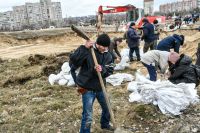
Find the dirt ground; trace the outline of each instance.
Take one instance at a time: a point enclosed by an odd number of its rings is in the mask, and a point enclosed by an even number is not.
[[[33,32],[1,33],[0,36],[0,115],[0,132],[45,132],[43,133],[55,132],[59,133],[63,132],[70,133],[78,133],[80,126],[81,115],[82,109],[81,96],[76,93],[76,88],[56,85],[52,86],[48,83],[48,76],[52,73],[57,74],[60,70],[61,65],[66,61],[68,61],[68,57],[71,51],[78,47],[84,40],[78,37],[73,33],[61,29],[54,31]],[[136,103],[129,103],[128,98],[127,83],[123,83],[122,85],[114,87],[109,84],[107,87],[115,117],[118,124],[121,128],[129,133],[134,132],[142,133],[149,132],[155,133],[156,132],[168,133],[183,132],[189,133],[194,132],[200,132],[200,104],[192,105],[185,110],[181,116],[169,116],[163,115],[157,107],[153,105],[147,105]],[[186,36],[186,43],[181,49],[181,53],[185,53],[192,56],[194,63],[196,59],[195,53],[197,45],[200,41],[200,32],[189,30],[180,30],[174,32],[162,33],[160,38],[163,38],[174,33],[183,34]],[[101,111],[97,102],[95,102],[92,129],[92,133],[105,133],[106,131],[101,130],[99,125]],[[146,72],[141,63],[133,62],[130,67],[120,72],[132,73],[133,75],[136,69],[141,68],[142,72]],[[116,36],[120,37],[124,33],[108,33],[112,37]],[[95,33],[87,33],[91,38],[95,38]],[[120,47],[123,48],[127,46],[124,41]],[[200,94],[199,89],[198,90],[198,94]]]

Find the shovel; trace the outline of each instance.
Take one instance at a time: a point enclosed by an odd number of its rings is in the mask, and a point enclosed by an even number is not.
[[[108,96],[106,90],[102,77],[100,72],[97,72],[101,87],[103,91],[104,96],[106,101],[106,105],[107,104],[111,119],[111,120],[113,124],[113,126],[115,130],[114,132],[117,133],[121,133],[125,131],[121,131],[119,127],[118,129],[114,116],[113,111],[112,111]],[[71,28],[73,31],[77,33],[77,35],[81,37],[86,40],[90,40],[88,36],[82,31],[73,25],[72,24]],[[96,67],[98,64],[94,50],[93,46],[91,49],[92,56],[95,64]]]

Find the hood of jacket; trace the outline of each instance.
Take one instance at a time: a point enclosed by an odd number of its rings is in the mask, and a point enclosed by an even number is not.
[[[178,40],[182,42],[183,40],[179,35],[175,34],[173,34],[173,37]]]
[[[182,54],[181,53],[180,58],[177,62],[176,64],[183,65],[190,65],[192,62],[192,58],[186,55]]]

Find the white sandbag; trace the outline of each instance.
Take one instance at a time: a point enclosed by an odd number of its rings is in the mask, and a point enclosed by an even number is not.
[[[72,75],[67,84],[67,86],[72,87],[70,86],[75,86],[75,83],[72,77]]]
[[[69,74],[70,70],[69,63],[67,62],[65,62],[62,66],[61,68],[62,72],[67,73]]]
[[[137,82],[133,82],[135,81],[131,82],[130,82],[127,87],[127,90],[133,92],[138,92],[137,89],[138,89],[137,86]]]
[[[143,76],[138,73],[136,73],[136,81],[134,82],[130,82],[127,89],[134,92],[129,95],[129,102],[142,102],[146,104],[153,103],[154,105],[158,105],[159,108],[163,114],[167,114],[180,115],[182,110],[186,109],[190,104],[194,104],[198,102],[199,102],[199,96],[197,95],[197,91],[195,88],[195,84],[189,84],[183,83],[177,84],[173,84],[169,81],[158,81],[154,82],[150,81]]]
[[[129,82],[133,80],[133,75],[124,73],[115,73],[117,74],[110,75],[110,76],[106,78],[106,82],[107,82],[113,85],[114,86],[121,85],[122,82]]]
[[[69,75],[63,75],[63,76],[66,80],[70,80],[72,78],[71,74]]]
[[[114,70],[123,70],[130,65],[129,64],[128,61],[129,63],[129,50],[131,49],[125,48],[127,49],[122,49],[121,53],[120,51],[121,58],[122,56],[120,63],[116,64],[116,68],[115,66]],[[142,57],[143,52],[142,48],[141,50],[140,48],[140,54]],[[136,54],[134,51],[133,56],[133,58],[136,59],[137,57],[136,58]]]
[[[49,82],[51,85],[55,85],[54,84],[56,80],[56,75],[55,74],[51,74],[50,76],[49,74]]]
[[[129,60],[129,58],[125,56],[124,57],[123,56],[120,62],[121,63],[116,64],[115,68],[113,69],[116,70],[123,70],[130,65],[127,63]]]
[[[56,76],[58,75],[52,74],[51,74],[48,79],[50,84],[53,85],[54,85],[55,82],[59,81],[60,77],[60,75]]]
[[[59,85],[66,85],[68,82],[68,80],[67,80],[63,78],[64,79],[60,79],[58,82]]]
[[[61,70],[63,71],[60,71],[60,73],[56,75],[55,74],[51,74],[49,77],[49,79],[48,79],[50,84],[53,85],[56,83],[58,83],[60,85],[75,86],[75,84],[71,75],[70,70],[69,64],[70,63],[66,62],[62,65]]]

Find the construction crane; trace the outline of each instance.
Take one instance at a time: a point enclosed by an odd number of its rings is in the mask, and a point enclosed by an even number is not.
[[[103,20],[103,14],[115,13],[126,12],[127,12],[127,21],[135,21],[137,29],[138,27],[139,29],[142,25],[142,21],[144,17],[144,13],[143,9],[136,8],[135,6],[128,4],[130,5],[122,6],[104,6],[100,5],[98,9],[97,20],[97,29],[98,35],[101,31],[101,28]],[[149,20],[149,22],[153,23],[154,20],[157,19],[159,23],[165,23],[166,17],[164,16],[149,16],[145,17]]]
[[[132,5],[128,4],[130,5],[122,6],[104,6],[100,5],[98,9],[97,24],[97,29],[98,35],[101,31],[101,29],[103,18],[103,14],[116,13],[122,12],[133,11],[135,8],[136,10],[136,7]],[[107,9],[102,9],[105,8]]]

